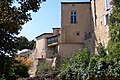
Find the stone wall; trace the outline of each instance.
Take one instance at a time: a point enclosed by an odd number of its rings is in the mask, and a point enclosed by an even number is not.
[[[58,47],[58,53],[60,57],[64,58],[68,58],[72,57],[75,53],[75,52],[80,51],[78,50],[84,47],[84,44],[59,44]]]

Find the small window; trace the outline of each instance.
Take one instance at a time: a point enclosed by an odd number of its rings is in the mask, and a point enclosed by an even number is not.
[[[51,41],[51,39],[46,40],[48,41],[48,45]]]
[[[79,36],[80,34],[80,32],[76,32],[76,35]]]
[[[51,42],[54,42],[55,38],[53,38],[55,37],[51,38]]]
[[[101,20],[101,24],[102,26],[102,22]]]
[[[71,23],[73,24],[77,23],[77,15],[76,11],[72,11],[71,14]]]
[[[106,21],[108,26],[109,20],[109,15],[107,13],[106,17]]]
[[[42,57],[43,59],[43,54]]]
[[[110,0],[105,0],[106,5],[105,3],[106,10],[109,10],[110,8]]]
[[[109,14],[105,14],[107,15],[104,15],[104,25],[108,25],[109,21]]]
[[[91,32],[88,33],[90,37],[91,33]]]

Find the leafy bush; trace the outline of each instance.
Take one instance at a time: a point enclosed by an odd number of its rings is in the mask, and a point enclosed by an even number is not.
[[[27,66],[20,64],[18,61],[14,61],[14,65],[13,63],[8,70],[4,72],[4,74],[1,75],[1,73],[0,75],[3,77],[1,78],[0,79],[1,80],[16,80],[17,78],[28,77],[29,77],[28,71],[28,67],[25,67]]]
[[[37,68],[36,75],[43,75],[49,73],[56,72],[57,71],[56,68],[52,68],[51,65],[50,65],[45,61],[41,61],[40,63],[39,61]]]
[[[18,57],[15,59],[21,63],[19,64],[26,66],[28,68],[30,68],[32,66],[33,62],[34,61],[30,58],[26,59],[28,58],[18,56]]]
[[[101,44],[99,47],[100,47],[99,52],[97,55],[93,54],[90,54],[88,50],[86,49],[81,49],[78,53],[77,52],[75,56],[71,58],[66,60],[63,64],[60,69],[60,72],[58,76],[56,77],[60,80],[64,80],[62,79],[67,80],[104,80],[112,78],[114,79],[118,79],[120,77],[119,72],[120,74],[120,67],[119,69],[120,63],[120,61],[119,54],[115,54],[111,55],[112,54],[106,54],[106,52],[103,56],[103,53],[101,55],[101,51],[102,52],[105,52],[104,46],[103,48]]]
[[[60,69],[60,74],[58,75],[58,79],[63,80],[63,79],[66,80],[70,80],[83,79],[86,75],[87,66],[89,65],[90,57],[91,55],[87,49],[82,49],[77,53],[75,53],[77,54],[73,57],[64,62]]]
[[[28,67],[24,65],[21,64],[16,64],[13,69],[13,72],[11,73],[12,76],[15,76],[15,80],[16,78],[26,78],[26,77],[29,77],[29,74],[28,74]],[[14,72],[14,73],[13,72]],[[12,80],[12,79],[11,80]]]

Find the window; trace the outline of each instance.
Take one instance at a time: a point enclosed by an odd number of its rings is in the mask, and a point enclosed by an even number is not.
[[[110,0],[105,0],[106,2],[105,1],[106,5],[105,3],[106,10],[109,10],[110,8]]]
[[[51,41],[51,39],[48,39],[48,45]]]
[[[58,37],[55,37],[55,41],[58,41]]]
[[[76,14],[77,16],[76,11],[72,11],[71,14],[71,23],[73,23],[73,24],[77,23],[77,18]]]
[[[80,35],[78,31],[77,34],[78,35]]]
[[[42,57],[43,59],[43,54]]]
[[[109,19],[109,14],[105,14],[107,15],[104,15],[104,25],[108,25]]]
[[[54,42],[55,38],[53,38],[55,37],[51,38],[51,42]]]
[[[79,36],[80,34],[79,30],[78,32],[77,30],[76,35]]]

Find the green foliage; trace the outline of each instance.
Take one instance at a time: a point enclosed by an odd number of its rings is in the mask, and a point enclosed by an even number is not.
[[[113,65],[109,66],[108,73],[108,74],[116,77],[120,77],[119,72],[120,74],[120,67],[119,69],[120,63],[120,57],[119,59],[120,53],[120,0],[114,0],[112,1],[113,7],[112,12],[110,18],[110,27],[109,32],[110,38],[108,46],[108,51],[110,54],[108,59],[110,64],[111,63]]]
[[[34,40],[28,41],[28,39],[26,37],[22,36],[18,37],[15,41],[15,42],[17,45],[18,50],[27,49],[33,49],[35,44],[35,41]]]
[[[14,77],[15,76],[18,78],[25,77],[23,78],[28,77],[29,77],[28,71],[28,67],[27,67],[24,65],[19,64],[14,66],[16,67],[14,68],[13,68],[15,73]]]
[[[36,41],[32,40],[30,41],[29,42],[29,49],[34,49],[36,44],[35,45]]]
[[[112,1],[113,7],[112,12],[110,18],[110,27],[109,32],[110,38],[108,46],[108,49],[109,53],[113,54],[117,53],[115,54],[119,54],[120,52],[120,1],[118,0],[114,0]]]
[[[6,65],[4,65],[4,68],[0,71],[5,70],[3,71],[4,73],[2,76],[1,74],[2,78],[0,79],[10,80],[14,80],[21,77],[29,77],[28,71],[28,67],[25,66],[20,64],[19,62],[14,60],[15,61],[9,61],[12,62],[12,66],[11,64],[10,66],[11,62],[10,64],[6,64],[9,63],[6,61],[11,60],[10,57],[6,56],[6,58],[4,58],[9,60],[5,60]]]
[[[29,42],[27,38],[23,36],[21,36],[17,38],[16,41],[17,45],[19,50],[26,49],[28,48]]]
[[[60,72],[60,74],[56,77],[60,80],[104,80],[109,79],[111,78],[116,79],[120,77],[119,72],[120,74],[120,67],[119,69],[120,64],[120,60],[119,56],[120,56],[119,54],[104,54],[104,56],[102,52],[105,52],[105,50],[103,46],[101,44],[99,47],[100,53],[97,54],[99,55],[92,54],[91,55],[87,49],[81,49],[78,53],[77,52],[75,56],[71,58],[66,60],[61,67]]]
[[[0,78],[0,80],[6,80],[3,78],[4,77]]]
[[[83,79],[88,75],[86,73],[87,67],[89,64],[90,58],[91,56],[88,50],[86,49],[82,49],[77,53],[76,54],[76,55],[70,59],[69,59],[63,63],[62,67],[61,65],[60,73],[58,77],[60,80],[64,80],[62,79],[67,80],[78,80],[76,79],[80,80],[78,79]]]
[[[99,43],[98,50],[98,54],[101,56],[105,56],[107,54],[106,51],[105,47],[101,44],[103,43]]]
[[[50,65],[45,61],[41,61],[40,63],[39,61],[37,68],[36,75],[43,75],[49,73],[56,72],[57,70],[56,69],[51,67],[51,65]]]
[[[0,0],[0,77],[5,77],[3,78],[10,80],[11,78],[9,79],[7,78],[12,76],[8,73],[11,69],[11,68],[14,63],[15,59],[14,60],[14,55],[16,52],[18,48],[15,42],[16,36],[16,34],[17,36],[22,28],[22,24],[23,25],[32,19],[30,14],[29,11],[37,12],[40,8],[40,3],[41,5],[42,0]],[[15,2],[19,4],[19,6],[14,4]],[[10,56],[6,56],[7,53]]]

